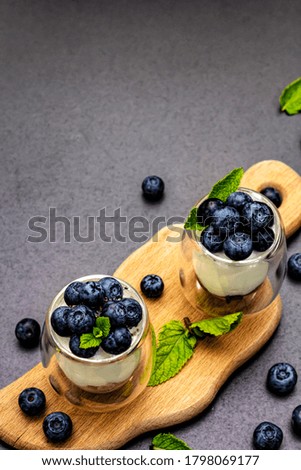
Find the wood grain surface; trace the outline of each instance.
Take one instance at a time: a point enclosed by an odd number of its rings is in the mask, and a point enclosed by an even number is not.
[[[87,412],[73,406],[55,392],[48,382],[43,367],[39,364],[20,378],[0,391],[0,439],[17,449],[117,449],[136,436],[147,431],[161,428],[185,421],[201,413],[211,402],[220,388],[236,369],[255,354],[269,339],[277,327],[281,318],[281,300],[279,295],[269,307],[255,314],[246,315],[240,325],[232,332],[220,338],[205,339],[197,345],[194,356],[178,375],[167,382],[156,387],[148,387],[132,404],[118,411],[103,414]],[[118,277],[124,279],[139,291],[140,279],[151,272],[159,274],[164,280],[165,288],[163,296],[156,300],[146,299],[151,321],[157,333],[163,324],[172,319],[182,319],[187,315],[193,322],[199,318],[199,312],[191,307],[184,296],[178,280],[178,243],[166,241],[171,229],[165,226],[155,237],[129,256],[114,273]],[[301,207],[293,202],[301,198],[301,177],[281,161],[265,161],[255,165],[246,172],[242,186],[259,190],[268,184],[277,187],[283,193],[283,203],[280,210],[288,236],[298,229],[301,223]],[[72,437],[64,443],[57,445],[50,444],[42,432],[42,422],[45,415],[51,412],[61,410],[71,415],[74,426]],[[43,416],[33,418],[27,417],[20,410],[17,403],[19,394],[23,389],[31,386],[36,386],[44,390],[47,398],[47,408]]]

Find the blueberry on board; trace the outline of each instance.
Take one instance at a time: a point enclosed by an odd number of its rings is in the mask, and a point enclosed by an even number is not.
[[[66,440],[71,436],[72,432],[72,428],[73,426],[72,421],[69,415],[63,412],[52,412],[45,417],[43,423],[43,430],[45,435],[50,441],[54,443],[58,443],[62,442]]]
[[[261,252],[263,252],[269,249],[272,245],[274,241],[275,236],[273,230],[268,227],[254,234],[253,235],[253,246],[254,250]]]
[[[125,298],[121,301],[125,308],[125,320],[126,326],[130,327],[128,328],[134,327],[138,325],[142,318],[142,308],[139,302],[132,298]]]
[[[102,310],[101,315],[102,316],[107,317],[109,318],[111,327],[113,328],[126,325],[126,308],[122,301],[108,301],[110,302],[105,303]]]
[[[211,225],[216,233],[220,233],[220,236],[228,235],[233,232],[239,226],[240,220],[240,215],[238,211],[233,207],[229,206],[226,206],[222,208],[215,211],[212,217]]]
[[[208,226],[205,230],[202,231],[201,238],[201,242],[211,253],[215,253],[222,250],[224,241],[224,235],[223,237],[218,234],[215,234],[212,226]]]
[[[45,409],[46,403],[46,398],[44,392],[38,388],[32,387],[23,390],[20,394],[18,398],[18,402],[19,406],[24,413],[29,416],[36,416],[40,414]]]
[[[75,281],[68,285],[64,293],[64,299],[67,305],[70,306],[76,305],[80,304],[80,290],[83,284],[83,283]]]
[[[112,277],[104,277],[98,281],[98,283],[101,287],[103,292],[104,300],[106,302],[112,300],[118,300],[122,299],[123,293],[123,288],[120,282],[116,279]]]
[[[283,433],[281,429],[276,425],[270,422],[261,422],[255,429],[253,435],[253,442],[255,449],[262,450],[276,450],[280,448],[283,438]]]
[[[127,327],[122,327],[114,329],[110,332],[108,336],[103,339],[101,346],[104,350],[106,352],[110,354],[114,354],[115,355],[123,353],[125,351],[130,347],[132,340],[131,334]]]
[[[217,198],[208,198],[199,205],[197,209],[197,222],[201,225],[205,226],[210,225],[214,213],[217,209],[221,209],[225,206],[224,202]]]
[[[51,324],[54,331],[59,335],[63,337],[67,337],[71,335],[71,332],[68,325],[68,317],[72,310],[70,307],[62,306],[60,306],[54,310],[51,316]]]
[[[279,208],[282,202],[282,198],[280,193],[276,188],[270,187],[266,187],[260,192],[274,203],[273,204],[278,208],[278,206]]]
[[[149,176],[148,176],[143,180],[142,185],[142,190],[144,198],[150,201],[157,201],[162,198],[164,192],[164,188],[165,188],[164,182],[160,177],[153,175]]]
[[[163,292],[164,288],[164,283],[161,277],[157,275],[153,274],[149,274],[144,277],[141,281],[140,286],[142,292],[146,297],[151,298],[157,298],[161,296]]]
[[[299,436],[301,436],[301,405],[299,405],[293,410],[292,417],[292,422],[291,420],[293,431]]]
[[[97,282],[91,281],[83,283],[79,290],[79,295],[80,303],[85,305],[92,309],[98,309],[103,305],[104,301],[104,293],[101,285]]]
[[[79,306],[74,306],[68,316],[68,327],[72,334],[76,334],[80,335],[84,333],[91,332],[95,323],[96,318],[92,310],[88,307],[84,305],[77,305]]]
[[[87,359],[92,357],[95,355],[99,348],[99,346],[86,348],[81,348],[80,345],[80,336],[75,334],[71,336],[69,343],[69,347],[72,353],[77,356],[82,358],[86,358]]]
[[[247,258],[251,255],[253,248],[252,241],[250,235],[242,232],[237,232],[229,236],[224,243],[223,247],[226,255],[231,259],[235,261],[243,260]]]
[[[301,253],[296,253],[292,255],[291,255],[288,261],[287,267],[288,269],[288,275],[293,279],[299,281],[301,281]]]
[[[38,346],[40,338],[41,329],[39,323],[35,319],[29,318],[24,318],[18,322],[15,328],[15,335],[21,345],[26,348],[32,348]]]
[[[250,226],[250,230],[253,232],[256,232],[268,227],[272,226],[274,222],[274,216],[271,210],[267,204],[260,202],[255,201],[251,203],[248,203],[243,207],[242,212],[243,221],[247,221]]]
[[[241,212],[246,203],[250,203],[253,202],[253,201],[250,195],[244,192],[240,191],[236,191],[236,192],[231,193],[228,197],[226,201],[226,205],[229,206],[233,207],[240,212]]]
[[[297,382],[297,374],[295,368],[291,365],[287,363],[277,363],[269,369],[267,376],[267,388],[273,393],[280,396],[288,395],[294,388]]]

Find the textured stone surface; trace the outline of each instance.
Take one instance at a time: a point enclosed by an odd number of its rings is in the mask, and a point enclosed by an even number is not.
[[[121,230],[127,241],[102,242],[96,232],[95,241],[80,244],[72,237],[69,243],[64,242],[62,224],[57,226],[56,242],[31,243],[26,240],[31,233],[27,225],[30,218],[37,215],[48,217],[50,207],[56,208],[58,215],[69,217],[79,216],[83,235],[85,235],[87,216],[95,217],[104,206],[110,216],[117,207],[127,218],[143,215],[151,222],[156,216],[185,216],[193,203],[219,178],[235,166],[247,167],[263,159],[281,159],[300,173],[300,116],[289,117],[278,113],[278,96],[285,85],[300,75],[299,61],[301,41],[300,23],[301,5],[298,0],[273,0],[247,2],[214,0],[160,1],[48,0],[2,0],[0,6],[0,134],[1,298],[0,387],[7,385],[39,361],[39,350],[23,351],[14,338],[15,323],[25,316],[32,316],[42,323],[46,309],[56,292],[70,280],[93,272],[112,273],[124,258],[137,248],[138,243],[128,239],[129,222],[124,223]],[[168,430],[183,438],[195,449],[250,449],[253,429],[260,421],[271,420],[284,430],[283,449],[299,449],[301,443],[290,431],[290,416],[294,407],[300,404],[300,383],[290,397],[279,399],[266,393],[264,381],[268,368],[278,361],[290,361],[301,375],[300,346],[301,324],[300,320],[301,286],[286,279],[282,291],[284,307],[283,321],[271,342],[253,359],[229,380],[208,410],[193,420]],[[140,184],[147,174],[159,174],[166,183],[166,194],[163,202],[152,205],[141,200]],[[128,443],[126,449],[147,449],[154,432]],[[289,254],[301,249],[300,233],[289,243]]]

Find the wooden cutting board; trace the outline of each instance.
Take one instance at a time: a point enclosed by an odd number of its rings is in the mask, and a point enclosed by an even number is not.
[[[48,382],[40,363],[23,376],[0,391],[0,439],[17,449],[117,449],[136,436],[144,432],[169,426],[188,420],[203,411],[211,402],[220,388],[232,373],[259,350],[273,334],[281,318],[281,300],[279,295],[270,306],[258,313],[244,317],[240,325],[231,333],[219,338],[207,339],[197,345],[194,356],[178,375],[167,382],[156,387],[148,387],[132,404],[121,410],[104,414],[85,412],[75,407],[56,394]],[[157,234],[156,241],[150,240],[127,258],[114,273],[117,277],[125,279],[139,291],[140,280],[145,275],[151,273],[159,274],[165,281],[165,291],[160,299],[146,301],[152,323],[157,333],[163,324],[172,319],[182,320],[187,315],[193,322],[199,318],[199,312],[190,306],[183,295],[178,279],[177,251],[180,244],[166,241],[170,231],[166,226]],[[263,187],[270,185],[278,188],[283,196],[283,202],[280,209],[287,236],[292,235],[301,225],[301,177],[284,163],[277,161],[263,161],[252,166],[244,175],[242,186],[261,191]],[[71,438],[63,444],[55,445],[48,442],[42,431],[42,423],[44,416],[53,411],[64,411],[72,417],[74,428]],[[47,400],[47,408],[43,416],[32,418],[25,416],[19,409],[17,402],[20,393],[25,387],[37,386],[45,392]]]

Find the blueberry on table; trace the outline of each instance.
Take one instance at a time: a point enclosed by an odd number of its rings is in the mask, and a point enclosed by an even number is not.
[[[127,327],[122,327],[114,329],[110,332],[108,336],[103,339],[101,346],[107,353],[116,355],[124,352],[130,347],[132,340],[131,334]]]
[[[157,275],[153,274],[149,274],[144,277],[141,281],[140,286],[142,292],[146,297],[151,298],[157,298],[161,296],[163,292],[164,288],[164,283],[161,277]]]
[[[68,285],[64,293],[64,299],[67,305],[70,306],[79,305],[80,303],[80,290],[83,284],[83,283],[75,281]]]
[[[267,187],[262,190],[261,189],[261,193],[273,202],[274,204],[277,208],[280,207],[280,206],[282,202],[282,198],[280,192],[275,188],[271,187]]]
[[[152,201],[157,201],[162,198],[164,192],[164,188],[165,186],[163,181],[160,177],[153,175],[149,176],[148,176],[143,180],[142,185],[142,189],[143,195],[147,200]]]
[[[69,312],[67,323],[68,321],[68,327],[71,332],[78,335],[92,331],[96,318],[94,312],[88,307],[84,305],[80,305],[72,308],[70,314]]]
[[[24,413],[29,416],[36,416],[40,414],[45,409],[46,403],[46,398],[44,392],[38,388],[32,387],[24,389],[19,395],[18,402],[19,406]]]
[[[92,309],[97,309],[104,304],[104,293],[101,285],[97,282],[91,281],[83,283],[79,290],[79,295],[80,303],[85,305]]]
[[[267,388],[273,393],[280,396],[288,395],[294,388],[297,382],[297,374],[295,368],[291,365],[287,363],[277,363],[269,369],[267,377]]]
[[[210,226],[203,230],[201,236],[201,241],[204,246],[212,253],[215,253],[222,250],[225,237],[221,237],[220,235],[215,233],[213,228]]]
[[[106,303],[105,303],[102,310],[101,315],[102,316],[107,317],[109,318],[111,327],[116,328],[114,327],[125,326],[126,324],[126,308],[122,301],[110,301]]]
[[[40,338],[41,329],[39,323],[35,319],[29,318],[24,318],[18,322],[15,328],[15,333],[16,337],[21,345],[26,348],[32,348],[38,346]]]
[[[69,343],[69,347],[72,353],[77,356],[82,358],[86,358],[87,359],[92,357],[95,355],[99,348],[99,346],[86,348],[81,348],[80,345],[80,336],[75,334],[71,336]]]
[[[246,203],[250,203],[253,202],[253,201],[250,195],[244,192],[239,191],[235,192],[234,192],[229,195],[226,201],[226,205],[229,206],[233,207],[240,212],[241,212]]]
[[[125,320],[126,326],[130,327],[128,328],[134,327],[138,325],[142,318],[142,308],[139,302],[132,298],[125,298],[121,301],[125,308]]]
[[[58,443],[62,442],[66,440],[71,436],[72,432],[72,421],[69,415],[63,412],[53,412],[46,416],[43,422],[43,430],[45,435],[50,441],[54,443]]]
[[[226,235],[233,233],[235,229],[239,226],[240,222],[240,215],[238,211],[233,207],[229,206],[224,207],[216,210],[212,216],[211,226],[212,226],[215,232],[220,234],[221,236]]]
[[[247,258],[251,255],[253,248],[252,241],[250,235],[242,232],[238,232],[229,236],[225,242],[223,246],[225,254],[232,260],[237,261],[243,260]]]
[[[224,202],[217,198],[208,198],[199,205],[197,209],[197,222],[201,225],[205,226],[210,225],[214,213],[217,209],[221,209],[225,206]]]
[[[103,292],[104,300],[105,302],[113,300],[118,300],[122,299],[123,293],[123,288],[120,282],[116,279],[112,277],[104,277],[98,281],[98,285],[100,285]]]
[[[245,204],[242,210],[241,214],[244,222],[246,222],[250,227],[250,232],[256,232],[268,227],[272,226],[274,222],[274,217],[272,211],[266,203],[260,202],[255,201],[255,202]]]
[[[68,325],[68,316],[72,311],[71,307],[61,306],[54,310],[51,316],[51,324],[54,331],[59,335],[63,337],[67,337],[71,335],[71,332]]]
[[[253,435],[253,442],[255,449],[262,450],[276,450],[280,448],[283,438],[283,433],[281,429],[276,425],[270,422],[261,422],[255,429]]]
[[[275,236],[273,230],[268,227],[263,230],[258,232],[253,235],[253,247],[256,251],[263,252],[269,249],[272,245],[274,241]]]
[[[294,432],[299,436],[301,436],[301,405],[299,405],[293,410],[292,417],[292,427]]]
[[[296,253],[292,255],[291,255],[288,261],[288,266],[287,264],[288,270],[288,275],[293,279],[299,281],[301,281],[301,253]]]

